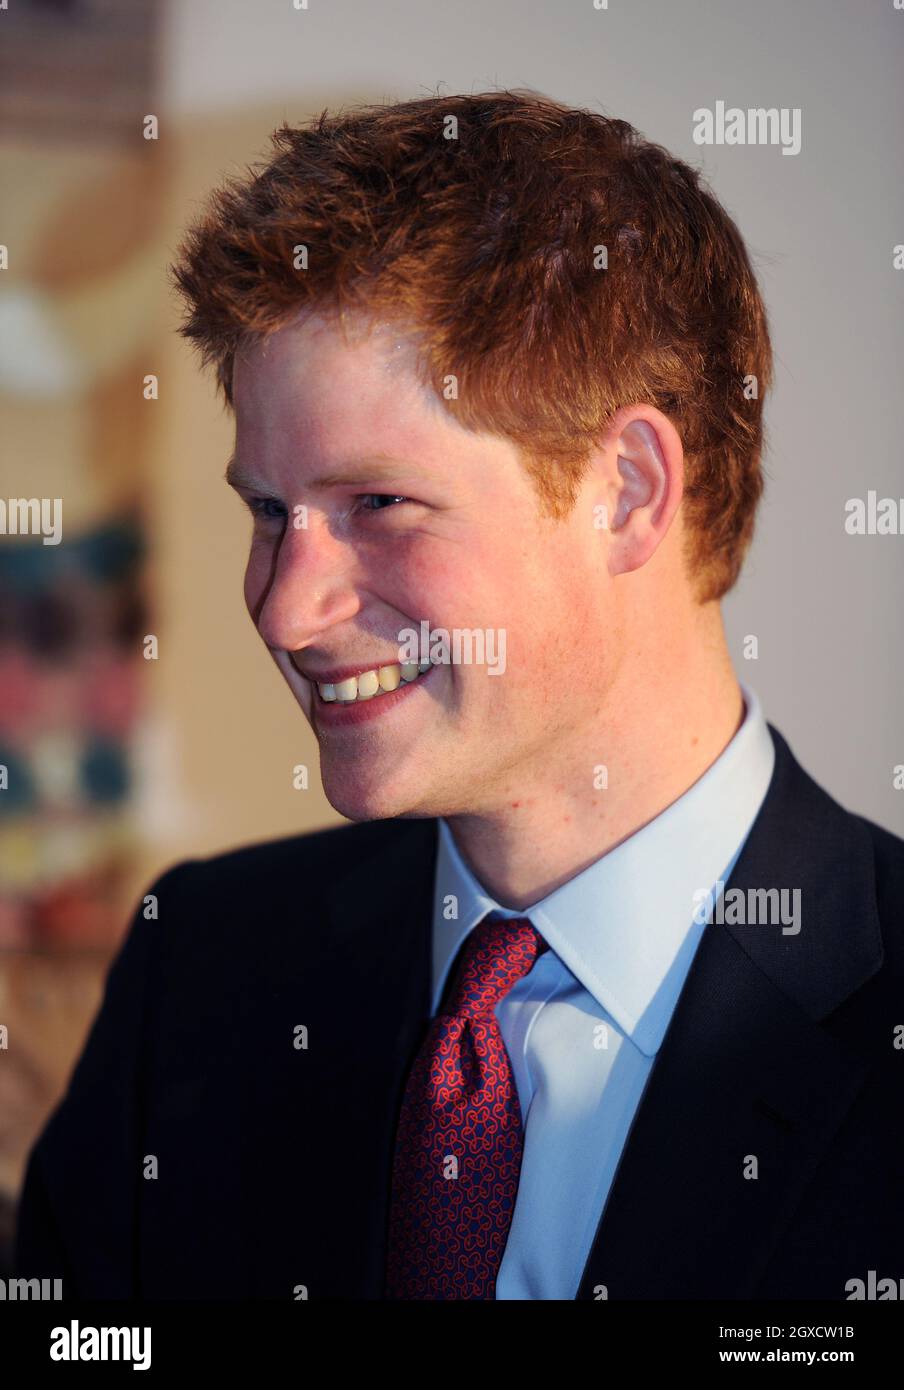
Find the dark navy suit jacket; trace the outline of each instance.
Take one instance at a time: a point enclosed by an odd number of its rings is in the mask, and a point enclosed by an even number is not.
[[[380,1299],[382,1293],[392,1153],[404,1080],[429,1023],[435,820],[394,820],[347,826],[178,864],[156,882],[157,920],[139,910],[107,977],[104,999],[63,1098],[31,1151],[18,1213],[17,1272],[22,1277],[62,1276],[65,1297],[293,1299],[302,1285],[311,1299]],[[632,1128],[580,1285],[581,1298],[660,1299],[846,1299],[848,1280],[904,1277],[904,1055],[894,1033],[904,1022],[904,841],[841,807],[802,770],[781,734],[770,725],[777,758],[769,790],[727,887],[801,889],[802,928],[796,936],[761,926],[707,925]],[[740,1176],[748,1154],[759,1162],[755,1181]]]

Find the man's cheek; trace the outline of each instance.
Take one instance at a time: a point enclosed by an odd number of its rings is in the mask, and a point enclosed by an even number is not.
[[[269,561],[261,552],[260,548],[252,545],[245,571],[244,582],[244,597],[247,609],[253,621],[257,624],[258,616],[266,596],[270,578],[271,568]]]
[[[294,667],[287,653],[283,652],[276,652],[271,650],[271,656],[284,679],[288,685],[309,723],[313,726],[312,712],[314,701],[314,686],[304,678],[300,674]]]

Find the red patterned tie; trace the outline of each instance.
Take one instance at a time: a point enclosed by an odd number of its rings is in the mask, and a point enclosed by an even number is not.
[[[396,1142],[391,1199],[386,1294],[389,1299],[492,1299],[515,1205],[523,1147],[522,1117],[509,1059],[494,1011],[495,1006],[530,969],[547,944],[526,918],[483,920],[467,937],[452,984],[415,1059],[405,1090]]]

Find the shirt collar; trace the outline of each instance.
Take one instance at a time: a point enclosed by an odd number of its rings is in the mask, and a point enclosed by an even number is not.
[[[743,723],[721,754],[700,778],[658,816],[536,904],[519,912],[501,907],[483,887],[462,858],[446,821],[440,817],[433,914],[433,1011],[437,1009],[451,962],[464,938],[490,911],[506,917],[529,917],[557,957],[647,1056],[658,1051],[704,926],[696,920],[700,892],[712,892],[728,878],[767,791],[775,760],[774,746],[756,692],[740,682],[745,708]]]

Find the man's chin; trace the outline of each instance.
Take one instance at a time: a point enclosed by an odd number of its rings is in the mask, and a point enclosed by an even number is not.
[[[413,793],[406,796],[401,787],[343,776],[330,777],[327,769],[321,766],[321,776],[325,794],[331,806],[341,815],[354,822],[377,820],[426,814],[418,808],[418,799]]]

